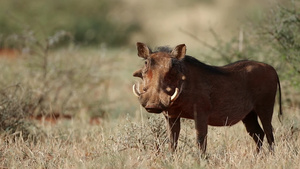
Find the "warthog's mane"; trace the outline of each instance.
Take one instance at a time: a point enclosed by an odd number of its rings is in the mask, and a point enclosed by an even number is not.
[[[224,71],[218,67],[214,66],[211,66],[199,61],[199,60],[191,56],[186,55],[184,59],[182,60],[185,62],[191,65],[198,66],[196,67],[201,67],[202,69],[208,71],[206,72],[217,74],[221,74],[225,75],[227,72]]]
[[[215,66],[211,66],[206,64],[191,56],[188,55],[187,54],[183,60],[185,62],[192,65],[203,68],[205,70],[211,73],[220,74],[226,74],[226,72]],[[153,53],[162,52],[171,53],[173,49],[168,46],[160,46],[158,47],[157,47],[152,51]]]
[[[153,53],[162,52],[171,53],[172,52],[172,48],[171,48],[168,46],[161,46],[157,47],[152,51]]]

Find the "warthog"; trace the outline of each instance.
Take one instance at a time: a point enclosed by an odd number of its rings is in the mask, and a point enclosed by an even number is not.
[[[273,150],[274,141],[272,124],[271,123],[277,87],[279,88],[279,115],[282,115],[281,104],[281,90],[278,75],[273,67],[264,63],[246,60],[240,61],[221,67],[207,65],[190,56],[186,55],[186,46],[183,44],[177,46],[173,49],[166,47],[159,47],[157,51],[153,51],[144,44],[137,42],[138,56],[144,59],[144,65],[141,69],[134,72],[133,76],[141,78],[143,80],[133,85],[133,92],[138,98],[141,105],[150,113],[163,113],[166,118],[170,144],[170,148],[173,152],[176,148],[180,130],[180,118],[194,119],[195,123],[197,144],[203,154],[206,150],[207,141],[206,140],[208,125],[217,126],[230,126],[242,121],[245,126],[247,131],[256,143],[258,153],[261,148],[265,133],[271,150]],[[259,126],[258,117],[260,119],[263,129]]]

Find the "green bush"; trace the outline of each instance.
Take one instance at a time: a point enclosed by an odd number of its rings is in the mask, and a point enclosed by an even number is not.
[[[21,1],[13,0],[9,1],[1,2],[0,11],[0,47],[5,47],[6,43],[4,43],[7,36],[15,33],[19,34],[27,30],[35,30],[35,32],[40,32],[40,36],[47,37],[60,30],[64,30],[74,35],[74,42],[81,44],[96,44],[105,43],[110,46],[117,46],[124,45],[128,40],[131,33],[139,29],[139,23],[133,23],[119,22],[110,15],[118,12],[116,4],[121,5],[119,1],[91,0],[82,1],[78,0],[72,0],[58,1],[60,0],[46,1],[32,0],[25,3]]]
[[[300,13],[299,9],[300,0],[295,1],[290,3],[285,6],[279,5],[268,13],[265,16],[259,23],[261,26],[258,30],[264,39],[265,39],[270,43],[266,43],[265,46],[269,46],[275,50],[274,54],[277,60],[282,60],[281,64],[282,70],[284,73],[285,78],[290,80],[293,85],[299,88],[300,86],[300,81],[299,77],[300,73]]]
[[[214,62],[226,64],[227,63],[231,63],[238,60],[244,59],[248,59],[260,61],[267,63],[275,67],[275,68],[279,74],[281,81],[286,81],[290,85],[296,87],[300,92],[300,77],[299,79],[300,71],[300,16],[299,7],[300,1],[296,0],[280,4],[273,5],[268,8],[257,9],[248,14],[247,18],[243,18],[243,22],[239,34],[228,41],[221,40],[218,34],[211,29],[211,33],[216,41],[216,45],[211,45],[187,32],[183,32],[196,40],[204,46],[210,49],[216,57],[205,57],[207,58],[211,58]]]

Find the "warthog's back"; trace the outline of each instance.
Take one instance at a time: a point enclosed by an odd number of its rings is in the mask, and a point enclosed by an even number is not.
[[[227,125],[232,125],[236,123],[245,117],[249,112],[262,104],[268,106],[266,107],[273,107],[274,102],[277,89],[277,85],[278,79],[276,71],[270,66],[266,64],[258,62],[250,61],[241,61],[219,68],[226,74],[219,76],[214,76],[212,80],[210,80],[212,88],[211,91],[210,98],[212,106],[211,114],[209,120],[210,125],[220,126]],[[269,106],[262,103],[268,103]]]

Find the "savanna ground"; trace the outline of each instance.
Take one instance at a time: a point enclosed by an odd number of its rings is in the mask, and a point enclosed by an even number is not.
[[[79,30],[76,35],[63,31],[59,31],[46,38],[40,37],[31,31],[25,30],[19,34],[0,38],[6,40],[3,46],[11,47],[16,42],[16,50],[0,50],[0,117],[1,122],[0,143],[0,168],[260,168],[299,168],[300,162],[300,142],[299,137],[300,133],[299,60],[299,13],[287,12],[275,18],[268,26],[263,25],[255,30],[258,32],[262,29],[269,31],[271,36],[252,36],[255,32],[248,33],[246,28],[238,31],[237,36],[222,32],[219,24],[215,29],[208,28],[196,29],[204,24],[203,18],[213,17],[212,27],[221,20],[222,13],[209,15],[210,7],[205,8],[201,5],[191,6],[187,3],[176,3],[170,7],[178,9],[176,14],[167,13],[162,20],[144,21],[151,16],[137,15],[135,19],[142,22],[140,32],[133,35],[127,46],[110,47],[112,40],[106,45],[98,37],[94,37],[93,45],[80,45],[73,43],[67,43],[68,39],[81,38]],[[275,154],[269,152],[266,140],[262,152],[257,154],[254,142],[247,133],[242,123],[229,127],[209,127],[208,140],[207,158],[200,157],[195,141],[194,121],[182,119],[182,128],[177,152],[173,154],[168,150],[167,138],[164,119],[162,115],[150,115],[141,107],[130,89],[135,80],[131,74],[143,63],[137,58],[134,41],[138,40],[160,44],[168,41],[170,45],[178,45],[184,38],[187,42],[188,53],[203,61],[216,65],[220,65],[240,59],[247,58],[266,62],[274,66],[278,72],[281,80],[283,97],[283,119],[281,124],[277,117],[278,103],[276,99],[273,121],[275,140]],[[157,7],[157,13],[151,13],[154,18],[163,14],[165,8],[149,3],[139,8],[134,8],[136,1],[131,1],[126,5],[132,8],[132,12],[136,14],[151,7]],[[155,35],[149,27],[153,25],[162,25]],[[186,17],[192,20],[183,26],[177,23]],[[218,34],[224,33],[228,36],[226,41],[220,40]],[[97,25],[87,33],[89,37],[98,29]],[[184,12],[182,6],[189,8],[194,14]],[[167,32],[177,26],[172,37]],[[200,16],[200,21],[196,23],[195,13]],[[282,25],[273,30],[272,24]],[[132,15],[125,12],[126,20]],[[170,20],[169,24],[163,24],[165,20]],[[205,36],[201,38],[201,32],[205,32]],[[95,45],[96,41],[101,41],[100,45]],[[218,12],[225,9],[218,7]],[[125,37],[117,35],[117,39]],[[212,46],[209,42],[215,42]],[[273,41],[269,41],[273,37]]]
[[[300,143],[299,136],[299,109],[284,106],[284,119],[282,124],[278,122],[277,113],[278,106],[277,104],[273,122],[276,143],[275,154],[269,154],[267,145],[261,154],[256,154],[254,143],[247,133],[242,123],[229,127],[219,128],[210,126],[208,137],[208,159],[200,158],[195,143],[193,120],[183,120],[181,136],[177,153],[171,154],[167,147],[167,140],[163,115],[148,115],[145,110],[140,109],[136,99],[131,93],[131,73],[133,68],[126,66],[136,62],[135,52],[126,49],[107,53],[103,48],[82,50],[70,49],[57,51],[53,53],[49,53],[47,77],[50,80],[45,80],[43,67],[27,66],[33,64],[37,64],[39,59],[32,56],[25,56],[18,58],[1,58],[1,82],[6,84],[9,80],[12,85],[1,90],[1,110],[25,116],[16,121],[16,125],[7,127],[1,135],[1,167],[16,168],[195,168],[199,167],[208,168],[298,168],[300,159],[299,150]],[[58,119],[55,123],[47,121],[46,117],[34,121],[30,116],[42,112],[47,114],[64,112],[62,113],[72,115],[72,119]],[[99,117],[100,122],[94,123],[90,122],[92,117]],[[40,99],[42,94],[45,101],[33,101],[37,98]],[[30,108],[30,103],[36,103],[36,108]]]

